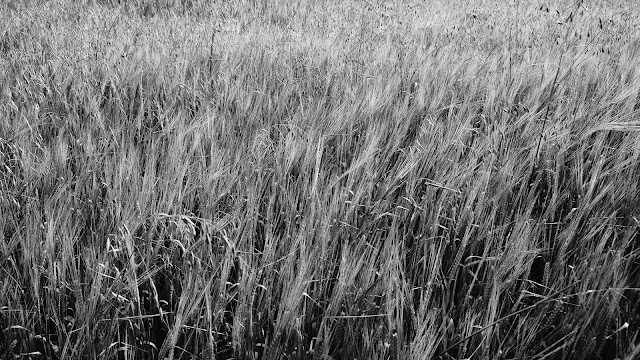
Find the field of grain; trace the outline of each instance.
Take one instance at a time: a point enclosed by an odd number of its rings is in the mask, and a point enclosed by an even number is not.
[[[640,354],[640,9],[630,1],[405,1],[137,0],[133,1],[11,0],[0,3],[0,357],[4,359],[548,359],[636,359]]]

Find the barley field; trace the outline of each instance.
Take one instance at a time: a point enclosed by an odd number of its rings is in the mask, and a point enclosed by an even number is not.
[[[0,3],[0,359],[427,359],[633,360],[640,357],[640,6],[631,1],[409,0],[405,1],[139,0],[8,0]]]

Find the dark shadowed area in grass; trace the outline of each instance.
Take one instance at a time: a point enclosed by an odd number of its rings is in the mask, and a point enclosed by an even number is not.
[[[630,2],[394,1],[109,1],[3,1],[0,11],[0,358],[46,359],[635,359],[640,353],[640,237],[640,50],[638,8]]]

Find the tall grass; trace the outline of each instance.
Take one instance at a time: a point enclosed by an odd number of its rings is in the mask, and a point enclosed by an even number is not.
[[[66,1],[5,4],[0,18],[0,351],[3,357],[43,358],[362,359],[632,359],[639,353],[638,230],[640,223],[640,92],[637,27],[628,5],[580,3],[566,8],[554,3],[466,5],[338,2],[153,2],[119,3],[104,1],[81,4]]]

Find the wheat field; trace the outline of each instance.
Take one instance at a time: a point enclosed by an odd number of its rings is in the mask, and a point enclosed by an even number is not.
[[[0,356],[4,359],[556,359],[631,360],[640,356],[640,69],[640,6],[628,1],[360,1],[50,0],[10,0],[0,3]]]

